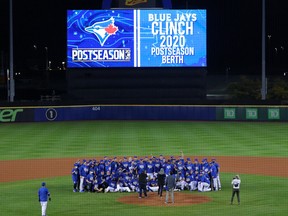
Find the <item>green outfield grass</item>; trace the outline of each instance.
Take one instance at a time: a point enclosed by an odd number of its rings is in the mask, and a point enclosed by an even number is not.
[[[34,123],[0,124],[0,160],[9,160],[35,158],[88,157],[99,156],[149,155],[151,154],[178,155],[181,149],[187,155],[235,156],[288,157],[288,123],[267,123],[207,122],[147,121],[87,121],[85,122]],[[72,193],[72,182],[70,176],[9,183],[0,183],[0,193],[1,197],[0,207],[1,215],[10,216],[40,215],[40,207],[37,196],[37,191],[42,181],[46,181],[52,195],[52,201],[48,207],[48,216],[93,215],[113,216],[156,215],[214,215],[225,216],[236,215],[240,216],[245,215],[287,215],[288,191],[287,178],[281,178],[266,176],[248,175],[240,174],[242,182],[241,189],[241,206],[229,205],[231,193],[230,181],[234,174],[228,173],[222,173],[222,191],[204,193],[214,200],[204,204],[181,207],[145,207],[133,205],[126,205],[115,201],[119,197],[129,193],[89,194]],[[34,172],[28,168],[26,172]],[[278,166],[288,166],[283,163]]]
[[[241,205],[230,205],[231,190],[230,183],[232,174],[227,173],[222,175],[223,190],[218,192],[212,192],[200,193],[212,198],[212,202],[196,205],[178,207],[147,207],[123,204],[116,201],[119,196],[131,195],[128,193],[109,193],[105,194],[77,193],[72,193],[71,181],[70,177],[65,177],[49,179],[45,179],[52,196],[52,201],[48,203],[47,215],[53,215],[69,216],[72,215],[101,215],[105,216],[126,215],[166,215],[222,215],[257,215],[261,216],[266,215],[274,215],[281,216],[287,215],[287,189],[284,188],[288,186],[286,178],[265,177],[249,175],[241,175],[242,184],[241,193]],[[0,192],[1,196],[1,215],[10,216],[21,215],[25,216],[40,215],[40,207],[37,197],[37,191],[42,180],[25,181],[21,182],[1,184]],[[199,194],[199,192],[181,192],[188,193]],[[137,200],[139,196],[134,193]],[[236,198],[234,203],[238,203]]]
[[[288,147],[287,143],[288,137],[288,124],[284,123],[257,123],[253,122],[247,123],[223,122],[194,122],[162,121],[160,122],[154,121],[87,121],[84,122],[34,123],[4,124],[0,125],[0,135],[1,139],[0,152],[0,160],[9,160],[29,158],[46,158],[94,156],[105,155],[111,156],[116,155],[120,156],[129,155],[148,155],[152,154],[156,155],[163,154],[167,155],[174,154],[178,155],[181,148],[186,155],[230,155],[287,157]]]

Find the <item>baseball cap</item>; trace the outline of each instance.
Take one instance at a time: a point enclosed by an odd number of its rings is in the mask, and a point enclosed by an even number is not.
[[[44,186],[47,184],[44,182],[43,181],[41,185]]]

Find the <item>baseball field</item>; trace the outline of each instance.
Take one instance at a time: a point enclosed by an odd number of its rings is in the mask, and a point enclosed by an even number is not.
[[[288,215],[288,123],[230,122],[137,121],[85,121],[80,122],[19,123],[7,124],[0,124],[0,164],[1,168],[0,177],[0,207],[1,215],[10,216],[22,216],[41,215],[37,194],[41,182],[45,181],[53,199],[48,204],[47,214],[60,216],[83,215],[132,215],[222,215],[278,215]],[[147,199],[140,202],[136,193],[73,193],[72,181],[70,173],[74,162],[79,159],[99,159],[105,156],[111,157],[160,155],[169,156],[179,156],[182,149],[185,157],[199,157],[216,158],[221,167],[221,174],[222,190],[217,192],[176,192],[175,205],[166,205],[156,196],[150,192]],[[231,180],[234,175],[239,173],[241,180],[241,205],[230,205],[231,191]]]

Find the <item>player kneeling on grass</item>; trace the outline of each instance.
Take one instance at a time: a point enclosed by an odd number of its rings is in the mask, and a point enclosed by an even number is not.
[[[129,181],[128,185],[129,183],[129,187],[133,190],[131,191],[138,192],[139,192],[139,184],[137,179],[133,178]]]
[[[91,169],[90,171],[86,178],[86,187],[88,191],[89,192],[93,192],[93,187],[94,177],[94,173]]]
[[[104,192],[104,191],[103,187],[99,186],[101,185],[99,184],[98,183],[97,177],[94,181],[93,186],[93,191],[97,193]]]
[[[210,184],[209,176],[208,175],[204,173],[200,173],[200,182],[198,182],[198,191],[203,192],[211,191]]]
[[[187,182],[186,182],[184,177],[179,177],[179,179],[176,183],[176,189],[184,190],[187,185],[188,185]]]
[[[153,176],[151,180],[150,178],[147,183],[148,192],[149,191],[154,192],[158,192],[159,187],[155,176]]]
[[[105,193],[110,192],[118,192],[117,187],[117,182],[115,180],[111,180],[108,184],[110,185],[105,189]]]
[[[196,175],[197,174],[193,173],[189,176],[190,180],[190,184],[189,182],[190,190],[190,191],[194,191],[197,190],[198,186],[198,182],[196,176]]]
[[[127,184],[124,179],[121,177],[120,177],[117,183],[117,185],[116,190],[122,192],[131,192],[131,190],[128,186],[128,182]]]

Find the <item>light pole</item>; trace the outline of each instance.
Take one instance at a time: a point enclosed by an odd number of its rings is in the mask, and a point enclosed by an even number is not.
[[[14,61],[13,44],[13,38],[14,40],[13,33],[13,0],[10,0],[9,9],[10,14],[9,15],[9,25],[10,31],[9,29],[10,37],[10,44],[9,42],[10,50],[10,64],[9,77],[7,81],[8,83],[9,81],[9,91],[8,89],[9,100],[10,102],[14,102],[15,91],[14,74]]]
[[[264,0],[262,0],[262,83],[261,94],[261,98],[262,100],[266,100],[267,88],[266,71],[266,5],[266,1]]]
[[[47,46],[43,48],[45,48],[45,70],[48,71],[49,67],[49,60],[48,51],[48,47]]]

